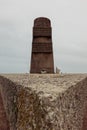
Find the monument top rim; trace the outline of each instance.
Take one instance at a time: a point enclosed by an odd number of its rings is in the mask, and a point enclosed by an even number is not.
[[[50,21],[50,19],[46,17],[39,17],[35,18],[35,20],[42,19],[44,19]]]
[[[49,18],[45,17],[37,17],[34,21],[34,27],[42,27],[40,26],[44,27],[48,27],[49,26],[50,27],[51,26],[51,22]]]

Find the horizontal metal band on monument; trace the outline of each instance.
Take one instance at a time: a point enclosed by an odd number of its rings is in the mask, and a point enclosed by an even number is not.
[[[52,34],[51,28],[35,28],[34,26],[33,31],[33,37],[43,36],[44,37],[51,37],[51,32]]]
[[[52,46],[52,41],[48,42],[48,41],[43,42],[39,41],[35,41],[31,43],[40,45],[41,44],[46,44],[44,45],[48,44],[47,45],[51,44]]]

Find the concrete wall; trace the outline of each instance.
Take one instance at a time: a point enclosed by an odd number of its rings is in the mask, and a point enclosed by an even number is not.
[[[17,85],[8,79],[4,78],[5,77],[0,76],[0,89],[3,101],[3,102],[5,109],[7,117],[9,121],[10,130],[16,130],[17,128],[16,129],[17,115],[17,88],[16,90]]]
[[[7,113],[10,123],[12,129],[10,130],[16,130],[16,127],[14,126],[17,126],[17,130],[84,130],[83,128],[84,120],[87,120],[84,117],[86,111],[87,105],[87,78],[84,79],[73,85],[72,85],[65,90],[61,91],[59,94],[54,97],[53,95],[55,94],[54,92],[49,94],[48,92],[44,92],[43,87],[40,86],[39,90],[37,84],[35,87],[30,84],[27,85],[27,87],[18,85],[5,78],[0,77],[0,86],[2,93],[3,98]],[[47,83],[46,86],[47,84],[46,88],[51,88],[54,86]],[[49,93],[50,91],[50,89],[49,89]]]
[[[33,92],[35,91],[30,90],[30,88],[23,89],[23,88],[19,91],[18,102],[18,111],[19,109],[18,118],[18,130],[82,130],[83,126],[83,119],[86,106],[87,98],[87,78],[82,81],[78,83],[74,86],[72,86],[64,92],[60,94],[59,95],[56,99],[52,99],[52,97],[48,95],[44,95],[43,97],[43,92],[39,93]]]
[[[82,130],[87,130],[87,105],[85,108],[83,119],[83,125]]]

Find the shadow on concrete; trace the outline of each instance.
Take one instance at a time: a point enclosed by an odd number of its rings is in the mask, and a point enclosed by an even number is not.
[[[7,120],[6,113],[4,108],[3,101],[1,96],[1,92],[0,95],[0,130],[10,130],[9,125],[8,118]]]

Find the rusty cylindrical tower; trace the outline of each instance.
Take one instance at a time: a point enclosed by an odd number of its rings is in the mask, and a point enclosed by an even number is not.
[[[30,73],[54,73],[54,65],[53,54],[52,39],[52,32],[51,23],[49,19],[48,18],[40,17],[38,19],[37,17],[34,21],[33,34],[32,49],[31,60]]]

